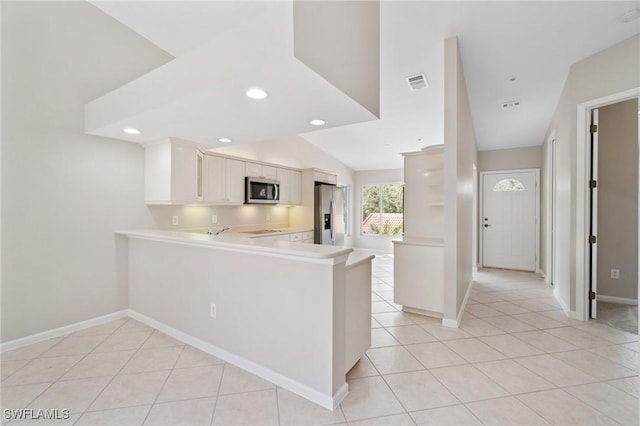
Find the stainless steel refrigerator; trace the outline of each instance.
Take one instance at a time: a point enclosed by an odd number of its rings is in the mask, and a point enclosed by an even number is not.
[[[344,245],[344,198],[342,189],[332,185],[316,183],[315,189],[314,236],[314,244],[339,245]]]

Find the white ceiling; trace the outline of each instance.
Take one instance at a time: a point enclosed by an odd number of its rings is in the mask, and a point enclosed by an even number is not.
[[[541,145],[571,64],[639,32],[638,20],[627,24],[618,21],[621,14],[639,5],[637,1],[569,2],[483,2],[382,1],[380,7],[380,120],[303,133],[303,137],[356,170],[395,168],[403,166],[400,152],[416,150],[424,146],[443,143],[443,39],[458,36],[479,149],[484,150],[524,146]],[[245,21],[265,13],[273,3],[267,1],[255,2],[181,2],[149,1],[145,2],[94,2],[95,5],[173,55],[179,56]],[[417,92],[410,92],[404,78],[422,71],[426,75],[431,87]],[[521,107],[503,111],[500,103],[520,99]]]

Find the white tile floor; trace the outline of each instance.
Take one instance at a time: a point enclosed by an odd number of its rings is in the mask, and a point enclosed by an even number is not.
[[[128,318],[2,354],[2,408],[65,408],[71,411],[71,419],[48,422],[57,425],[311,425],[334,424],[367,425],[514,425],[518,424],[595,425],[619,424],[638,425],[638,336],[596,323],[582,323],[565,318],[544,282],[531,274],[501,271],[478,272],[461,329],[443,328],[438,320],[399,312],[393,301],[393,259],[384,256],[374,259],[372,347],[348,376],[349,394],[338,410],[330,412],[268,382]],[[45,421],[10,421],[11,425],[49,424]]]

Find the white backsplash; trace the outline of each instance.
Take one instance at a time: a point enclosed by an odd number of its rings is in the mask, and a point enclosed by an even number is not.
[[[285,227],[289,226],[289,207],[262,205],[220,206],[184,206],[162,205],[151,205],[147,206],[153,217],[158,229],[175,230],[198,230],[210,228],[215,229],[223,226],[230,227]],[[173,225],[171,221],[174,216],[178,217],[179,225]],[[212,223],[212,215],[217,215],[217,223]]]

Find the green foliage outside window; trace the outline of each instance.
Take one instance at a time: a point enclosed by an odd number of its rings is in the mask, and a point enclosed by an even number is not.
[[[401,234],[403,227],[402,218],[403,208],[403,184],[385,184],[383,185],[366,185],[362,187],[362,233],[367,234],[390,235],[397,235]]]

